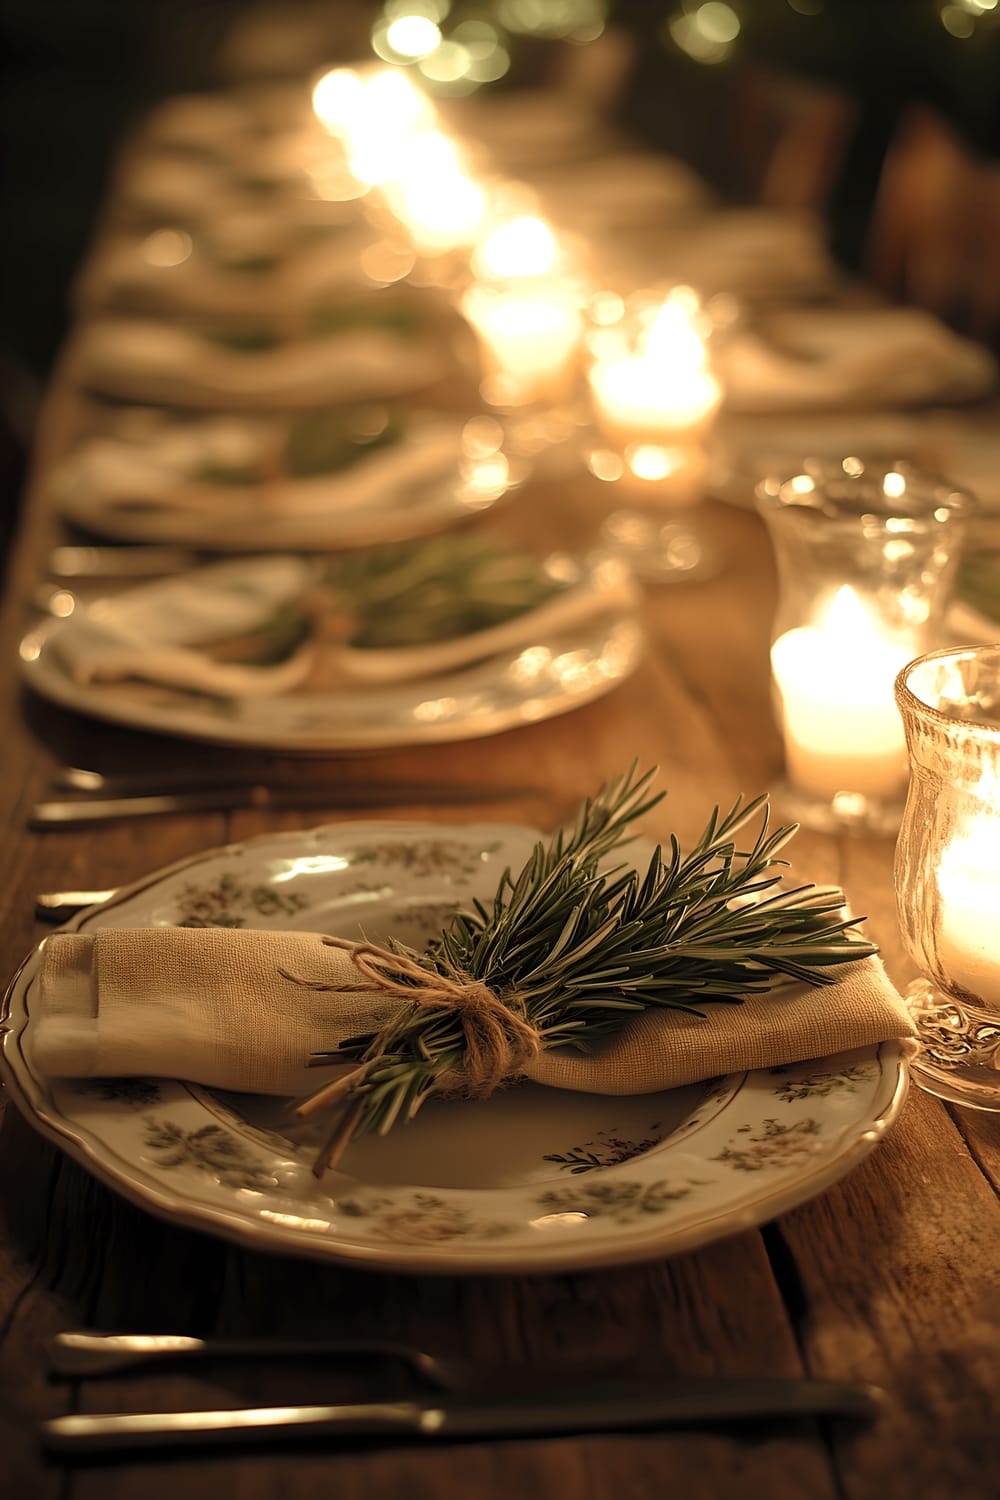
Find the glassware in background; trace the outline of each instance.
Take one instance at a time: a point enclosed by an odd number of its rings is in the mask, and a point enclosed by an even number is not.
[[[976,506],[971,495],[903,463],[887,466],[849,457],[839,462],[808,461],[787,478],[766,478],[756,487],[757,505],[770,533],[778,572],[779,602],[772,628],[771,665],[775,715],[784,737],[786,777],[774,790],[775,799],[791,817],[809,828],[888,834],[898,830],[909,776],[904,731],[893,697],[893,680],[907,662],[939,645],[968,517]]]
[[[909,953],[925,976],[911,984],[906,997],[922,1047],[913,1064],[914,1079],[929,1092],[951,1101],[986,1110],[1000,1111],[1000,644],[934,651],[909,663],[896,679],[895,694],[905,729],[911,772],[909,790],[896,848],[895,881],[900,925]]]
[[[706,343],[712,323],[694,290],[679,286],[658,302],[646,292],[627,304],[609,295],[594,300],[596,326],[590,341],[589,383],[594,431],[585,460],[594,477],[614,485],[620,505],[606,520],[603,536],[608,544],[628,557],[637,576],[649,583],[666,583],[706,578],[718,572],[719,559],[701,531],[697,511],[703,497],[707,465],[706,438],[722,399],[722,388],[709,367]]]
[[[572,251],[532,209],[531,196],[510,190],[497,196],[491,218],[469,261],[469,276],[459,298],[460,310],[475,336],[479,361],[479,390],[485,404],[503,417],[511,450],[533,461],[544,455],[546,464],[568,462],[574,469],[579,460],[573,443],[580,426],[581,353],[588,291],[578,271]]]

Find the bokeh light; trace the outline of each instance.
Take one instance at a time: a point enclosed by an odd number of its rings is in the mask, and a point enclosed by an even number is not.
[[[719,64],[727,60],[741,31],[741,22],[734,8],[720,0],[703,0],[703,3],[689,4],[669,18],[665,27],[665,37],[694,61],[709,65]]]

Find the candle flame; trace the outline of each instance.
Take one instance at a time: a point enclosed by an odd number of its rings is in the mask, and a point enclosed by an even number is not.
[[[648,361],[675,369],[701,370],[707,361],[704,344],[692,325],[688,311],[680,300],[670,298],[657,311],[640,347],[642,353]]]
[[[544,220],[532,215],[524,215],[499,225],[490,232],[477,256],[477,270],[498,277],[527,277],[543,275],[554,268],[557,255],[557,245],[554,235]]]
[[[437,116],[432,101],[409,76],[394,67],[367,69],[336,68],[323,75],[314,86],[312,97],[313,110],[326,130],[342,141],[351,171],[359,181],[370,187],[386,182],[393,176],[401,144],[414,134],[430,130]]]
[[[386,182],[386,194],[391,207],[424,249],[443,249],[472,242],[486,212],[485,194],[463,171],[453,144],[439,131],[425,131],[397,144],[391,182]]]

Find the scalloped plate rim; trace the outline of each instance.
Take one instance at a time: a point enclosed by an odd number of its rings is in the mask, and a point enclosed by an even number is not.
[[[907,1093],[910,1046],[903,1040],[863,1050],[879,1063],[879,1109],[838,1129],[836,1148],[789,1179],[735,1207],[725,1205],[684,1227],[671,1228],[669,1221],[619,1233],[607,1228],[597,1242],[540,1240],[532,1246],[492,1244],[350,1243],[333,1236],[322,1240],[294,1229],[262,1221],[157,1180],[147,1166],[139,1178],[115,1169],[114,1152],[58,1109],[42,1081],[33,1074],[18,1044],[31,1022],[23,1008],[26,992],[38,963],[40,942],[27,954],[7,986],[0,1009],[0,1061],[15,1102],[38,1131],[59,1146],[108,1187],[138,1207],[170,1223],[200,1232],[213,1233],[247,1249],[389,1272],[409,1274],[554,1274],[622,1265],[683,1253],[763,1224],[827,1190],[871,1152],[898,1117]],[[122,887],[107,904],[80,913],[61,930],[76,930],[102,913],[151,894],[175,876],[219,860],[223,863],[267,847],[316,841],[321,835],[351,836],[351,842],[390,835],[396,840],[439,838],[460,843],[535,834],[535,830],[512,824],[455,825],[391,820],[337,821],[308,829],[271,832],[197,852]],[[455,1198],[498,1189],[450,1190]],[[730,1076],[752,1082],[756,1074]]]

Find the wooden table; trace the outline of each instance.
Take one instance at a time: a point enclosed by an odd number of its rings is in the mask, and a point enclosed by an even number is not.
[[[11,1500],[189,1496],[365,1497],[467,1495],[642,1500],[671,1489],[691,1498],[807,1500],[989,1500],[1000,1484],[995,1428],[1000,1400],[997,1319],[1000,1312],[1000,1117],[952,1109],[915,1088],[887,1139],[842,1181],[776,1221],[677,1257],[616,1269],[551,1276],[400,1276],[255,1253],[165,1222],[131,1206],[40,1136],[7,1100],[0,1135],[0,1491]],[[374,1394],[369,1387],[300,1371],[210,1367],[94,1383],[58,1384],[47,1380],[40,1345],[51,1332],[75,1325],[142,1331],[380,1335],[500,1361],[585,1363],[627,1351],[662,1375],[811,1375],[874,1381],[889,1392],[886,1411],[872,1424],[790,1423],[750,1428],[483,1442],[456,1446],[367,1446],[64,1465],[42,1458],[36,1422],[69,1410],[177,1408]],[[648,648],[637,674],[605,698],[564,716],[477,741],[329,760],[338,785],[376,775],[546,786],[543,802],[489,800],[471,808],[386,807],[385,816],[549,823],[631,762],[658,766],[669,795],[646,822],[651,835],[697,836],[712,805],[767,789],[782,767],[769,696],[768,643],[775,588],[769,539],[751,511],[706,503],[703,518],[725,561],[715,580],[649,589],[642,608]],[[26,815],[60,761],[113,771],[133,765],[225,764],[233,753],[110,727],[43,704],[20,689],[15,649],[58,527],[45,507],[44,474],[72,442],[80,414],[64,369],[50,394],[2,618],[4,769],[0,789],[3,973],[8,976],[47,930],[33,916],[36,892],[119,885],[193,853],[271,829],[311,827],[329,819],[323,810],[176,816],[47,834],[27,830]],[[912,976],[895,921],[891,842],[801,833],[793,848],[803,877],[844,886],[900,987]],[[576,475],[532,482],[496,520],[507,538],[536,546],[584,546],[614,499],[610,488]],[[240,758],[265,770],[273,758],[247,750]]]
[[[697,1252],[626,1268],[557,1276],[415,1277],[375,1273],[254,1253],[150,1217],[105,1188],[46,1141],[8,1103],[0,1137],[0,1411],[3,1494],[16,1497],[279,1495],[438,1495],[644,1497],[670,1487],[691,1496],[761,1496],[987,1500],[999,1480],[996,1447],[1000,1117],[951,1109],[915,1088],[888,1139],[840,1183],[764,1228],[736,1234]],[[229,1378],[240,1401],[264,1403],[323,1395],[297,1371],[197,1369],[73,1386],[47,1381],[39,1342],[72,1324],[134,1330],[364,1332],[408,1338],[427,1348],[513,1360],[581,1362],[633,1349],[649,1370],[681,1374],[816,1375],[874,1380],[890,1393],[886,1412],[868,1426],[804,1421],[770,1427],[480,1442],[455,1447],[379,1446],[120,1461],[68,1468],[42,1458],[34,1424],[61,1411],[226,1404]],[[330,772],[347,781],[367,774],[450,776],[551,786],[551,807],[489,802],[472,809],[386,808],[386,816],[536,820],[589,793],[633,759],[659,766],[670,797],[652,814],[652,833],[693,836],[713,802],[766,788],[780,769],[781,748],[768,703],[767,641],[775,586],[768,540],[753,513],[707,504],[704,517],[726,555],[716,580],[650,590],[643,609],[649,649],[639,672],[605,699],[560,718],[475,742],[338,760]],[[37,890],[123,883],[189,853],[272,828],[306,827],[325,820],[322,811],[170,817],[46,835],[26,831],[26,812],[60,759],[110,769],[224,755],[82,720],[21,695],[13,664],[27,599],[55,533],[36,481],[12,566],[4,626],[3,959],[8,975],[44,932],[32,913]],[[890,842],[799,834],[796,864],[813,879],[843,883],[901,985],[911,976],[894,919]],[[567,478],[533,486],[502,517],[511,537],[578,544],[599,524],[608,490]],[[70,430],[58,380],[38,452],[43,470]]]

